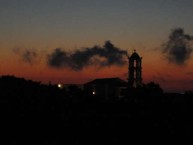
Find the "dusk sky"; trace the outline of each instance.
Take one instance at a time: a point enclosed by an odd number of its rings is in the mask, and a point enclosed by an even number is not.
[[[96,78],[111,77],[120,77],[126,81],[128,69],[127,63],[120,65],[116,63],[106,64],[102,66],[89,64],[79,69],[73,69],[67,65],[60,67],[53,67],[49,65],[48,60],[56,50],[56,48],[62,52],[67,53],[67,56],[74,54],[78,51],[85,51],[86,48],[92,48],[96,45],[102,49],[108,39],[115,47],[131,55],[135,48],[137,53],[143,57],[142,64],[143,70],[142,74],[144,84],[152,81],[159,83],[164,90],[169,91],[178,91],[193,90],[193,57],[192,53],[193,27],[193,0],[0,0],[0,75],[12,75],[46,83],[63,83],[67,84],[78,83],[85,83]],[[176,29],[180,37],[180,41],[183,36],[183,49],[181,46],[175,50],[167,47],[173,47],[173,39],[169,38]],[[102,61],[106,57],[96,59]],[[122,59],[128,60],[126,57]]]

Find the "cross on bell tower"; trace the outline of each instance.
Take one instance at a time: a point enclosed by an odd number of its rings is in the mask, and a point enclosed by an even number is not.
[[[128,57],[129,62],[129,66],[128,70],[129,68],[128,72],[129,70],[128,75],[128,83],[129,87],[136,87],[134,88],[141,86],[142,84],[142,66],[141,68],[142,61],[142,57],[139,56],[136,52],[136,51],[135,49],[133,53],[130,57]]]

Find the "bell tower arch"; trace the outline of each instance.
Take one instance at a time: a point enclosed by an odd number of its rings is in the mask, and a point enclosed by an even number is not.
[[[129,57],[128,58],[129,62],[128,75],[128,83],[129,87],[136,87],[134,88],[141,86],[142,84],[142,57],[139,56],[136,52],[136,50],[134,50],[133,54]]]

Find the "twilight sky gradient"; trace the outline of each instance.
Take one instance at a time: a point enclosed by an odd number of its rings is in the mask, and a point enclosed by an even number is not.
[[[172,29],[179,28],[183,28],[185,34],[193,35],[193,0],[103,0],[16,0],[0,0],[0,75],[13,75],[47,83],[50,81],[53,83],[83,83],[99,77],[119,77],[123,79],[127,79],[127,65],[121,67],[115,66],[100,68],[94,66],[90,66],[80,71],[74,71],[68,68],[60,69],[50,68],[47,64],[46,59],[48,54],[52,53],[57,47],[67,51],[81,50],[86,47],[92,47],[95,45],[103,46],[105,41],[109,40],[117,47],[127,51],[130,55],[135,48],[139,54],[143,57],[143,79],[144,83],[154,81],[158,83],[167,91],[176,91],[193,90],[193,55],[186,61],[184,65],[177,65],[173,63],[168,63],[161,51],[163,43],[167,42]],[[34,52],[32,60],[28,63],[21,57],[26,50]]]

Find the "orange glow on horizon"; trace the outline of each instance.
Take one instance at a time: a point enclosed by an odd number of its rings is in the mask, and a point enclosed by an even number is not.
[[[74,83],[82,84],[98,78],[118,77],[126,81],[128,77],[128,64],[120,67],[116,66],[113,66],[101,68],[97,66],[93,66],[87,67],[80,71],[75,71],[67,68],[61,69],[56,69],[48,67],[45,60],[45,56],[42,60],[31,65],[24,62],[15,54],[11,54],[5,53],[7,55],[1,57],[1,63],[0,67],[1,71],[1,75],[13,75],[17,77],[22,77],[27,79],[31,79],[35,81],[40,81],[43,83],[47,84],[50,82],[54,84],[62,83],[69,84],[76,84]],[[193,62],[190,62],[184,66],[178,66],[169,63],[163,58],[161,54],[156,51],[143,51],[139,49],[137,52],[143,57],[142,62],[142,73],[143,83],[147,83],[153,81],[160,84],[163,89],[170,90],[179,90],[192,89],[193,83],[192,75],[193,69],[191,66],[193,65]]]

